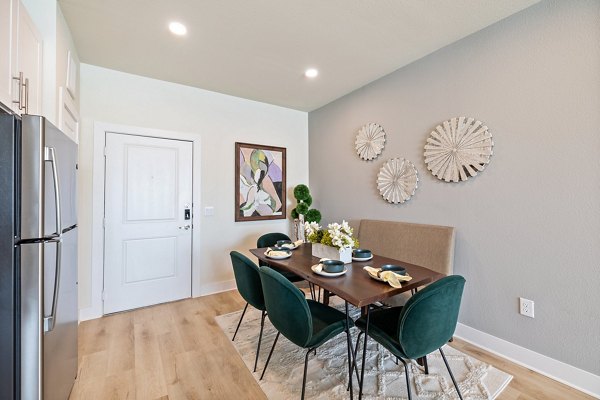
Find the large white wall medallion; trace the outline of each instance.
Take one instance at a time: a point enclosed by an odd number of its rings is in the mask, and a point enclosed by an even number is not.
[[[464,181],[482,171],[490,161],[490,157],[493,153],[493,140],[487,126],[474,118],[458,117],[446,121],[436,127],[431,133],[424,148],[425,163],[434,176],[447,182],[455,182]]]
[[[417,170],[413,163],[403,158],[395,158],[386,162],[381,168],[377,176],[377,186],[383,198],[390,203],[403,203],[411,198],[414,194],[417,188],[418,179]]]
[[[380,154],[385,144],[385,132],[380,124],[370,123],[360,128],[355,141],[355,146],[358,156],[364,160],[373,160]]]

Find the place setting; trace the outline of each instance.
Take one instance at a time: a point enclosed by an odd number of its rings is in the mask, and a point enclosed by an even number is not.
[[[276,243],[276,247],[287,250],[294,250],[298,248],[303,242],[302,240],[293,241],[289,240],[278,240]]]
[[[347,268],[343,261],[337,260],[325,259],[321,259],[319,264],[314,265],[310,268],[316,274],[327,277],[337,277],[343,275],[347,272]]]
[[[402,282],[407,282],[413,279],[406,271],[406,268],[402,266],[398,265],[390,264],[386,264],[379,268],[375,268],[370,266],[364,266],[363,268],[368,274],[372,279],[379,281],[388,283],[391,287],[398,288],[402,286]]]
[[[362,262],[371,260],[373,257],[371,250],[357,248],[359,249],[354,249],[352,255],[352,259],[353,261]]]
[[[279,260],[284,259],[291,257],[292,253],[290,249],[282,247],[275,246],[273,247],[269,247],[265,250],[264,254],[267,258]]]

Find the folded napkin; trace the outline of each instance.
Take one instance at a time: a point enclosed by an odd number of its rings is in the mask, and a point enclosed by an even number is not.
[[[413,279],[408,274],[404,275],[397,274],[392,271],[385,271],[381,272],[381,268],[375,268],[368,266],[362,268],[367,271],[372,277],[376,277],[386,282],[391,286],[395,288],[401,287],[401,282],[405,282]]]
[[[322,272],[323,268],[323,264],[319,263],[320,264],[314,265],[312,266],[311,269],[316,272]]]
[[[288,255],[289,253],[286,251],[279,251],[273,250],[269,246],[265,252],[265,255],[275,257],[283,257]]]

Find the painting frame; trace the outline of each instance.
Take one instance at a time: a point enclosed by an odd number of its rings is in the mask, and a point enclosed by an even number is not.
[[[274,146],[240,142],[235,142],[235,199],[234,204],[235,222],[270,220],[284,219],[287,217],[286,210],[286,193],[287,189],[286,184],[286,148]],[[257,209],[251,209],[257,204],[256,200],[253,204],[246,212],[252,211],[252,215],[244,215],[243,207],[248,207],[247,198],[244,199],[243,187],[249,187],[247,194],[256,186],[255,192],[262,191],[264,195],[269,196],[269,200],[279,204],[280,208],[274,210],[274,213],[270,215],[260,215]],[[251,174],[253,181],[249,185],[248,168],[251,168],[251,162],[246,162],[244,155],[252,154],[255,150],[262,151],[268,163],[262,167],[266,169],[264,176],[258,171],[258,183],[254,177],[257,174]],[[273,173],[269,173],[268,169],[272,166],[277,173],[276,177],[280,171],[280,181],[271,181]],[[261,184],[267,176],[269,184],[266,190]],[[257,206],[264,208],[264,203]],[[245,176],[241,175],[245,172]]]

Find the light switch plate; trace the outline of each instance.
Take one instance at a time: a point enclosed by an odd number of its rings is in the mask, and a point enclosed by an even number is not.
[[[207,216],[213,216],[214,214],[214,207],[212,206],[208,206],[204,208],[204,215]]]

